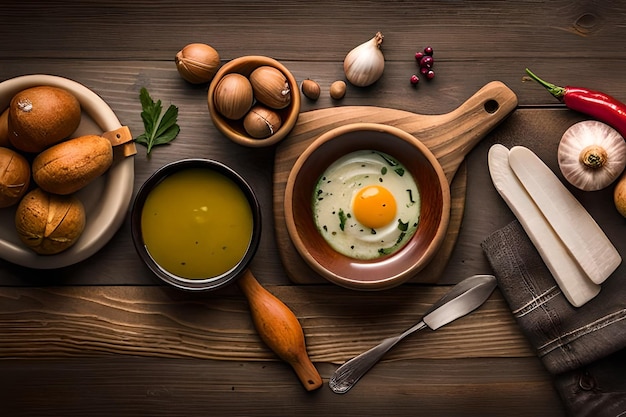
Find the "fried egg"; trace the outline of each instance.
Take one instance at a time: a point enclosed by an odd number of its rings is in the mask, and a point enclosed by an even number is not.
[[[313,210],[315,223],[319,231],[331,247],[338,252],[355,259],[373,259],[393,253],[403,247],[414,234],[418,226],[421,202],[417,185],[409,171],[395,159],[385,153],[369,150],[359,150],[351,153],[335,161],[327,168],[318,181],[313,195]]]

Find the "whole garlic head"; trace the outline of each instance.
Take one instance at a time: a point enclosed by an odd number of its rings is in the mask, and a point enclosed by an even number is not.
[[[351,50],[346,56],[343,63],[345,76],[351,84],[360,87],[365,87],[370,85],[377,81],[382,75],[384,70],[385,62],[384,56],[380,48],[384,37],[381,32],[377,32],[374,37]]]
[[[586,120],[573,125],[563,134],[558,147],[558,163],[562,174],[569,183],[578,188],[585,191],[593,191],[600,190],[608,186],[619,177],[626,167],[626,143],[621,135],[614,129],[608,125],[595,120]]]

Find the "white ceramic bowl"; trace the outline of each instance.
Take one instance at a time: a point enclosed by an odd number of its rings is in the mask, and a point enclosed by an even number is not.
[[[117,162],[102,176],[75,194],[85,206],[87,220],[85,229],[78,241],[67,250],[55,255],[38,255],[23,244],[15,231],[14,220],[16,206],[0,209],[0,258],[19,265],[40,269],[51,269],[64,267],[83,261],[97,252],[110,240],[123,223],[131,201],[134,182],[134,157],[128,157]],[[40,85],[47,85],[65,88],[76,96],[82,107],[81,122],[73,137],[89,134],[99,134],[120,128],[121,124],[112,110],[101,97],[81,84],[62,77],[47,75],[27,75],[0,82],[0,112],[6,110],[13,95],[24,89]]]

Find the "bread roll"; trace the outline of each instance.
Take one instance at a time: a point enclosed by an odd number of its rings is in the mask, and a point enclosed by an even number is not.
[[[15,219],[16,230],[22,242],[38,254],[47,255],[57,254],[71,247],[78,240],[84,229],[86,220],[84,205],[74,196],[63,196],[51,194],[37,188],[24,196],[17,207]]]
[[[11,145],[9,140],[8,129],[8,118],[9,108],[3,111],[0,115],[0,146],[4,147],[8,147]]]
[[[18,92],[10,102],[8,119],[9,139],[14,147],[25,152],[36,153],[69,137],[79,126],[81,118],[81,109],[79,101],[72,93],[62,88],[50,86],[36,86]]]
[[[18,203],[28,189],[30,182],[30,165],[27,160],[23,156],[12,150],[4,147],[0,147],[0,208],[8,207]]]
[[[34,160],[32,166],[32,175],[36,184],[47,192],[63,195],[70,194],[84,187],[108,170],[113,160],[113,153],[112,146],[109,140],[103,137],[95,135],[87,135],[65,141],[49,148],[38,155]]]

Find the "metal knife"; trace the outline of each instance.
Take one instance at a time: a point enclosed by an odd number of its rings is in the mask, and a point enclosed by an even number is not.
[[[471,312],[483,304],[489,297],[497,285],[494,275],[475,275],[465,279],[456,285],[432,306],[419,323],[399,335],[385,339],[378,345],[346,362],[336,370],[330,379],[329,384],[332,391],[339,394],[343,394],[349,391],[365,373],[375,365],[382,357],[388,351],[401,340],[410,334],[426,327],[435,330]]]
[[[489,171],[495,188],[515,215],[551,273],[564,295],[571,304],[577,307],[581,306],[596,296],[600,291],[601,287],[591,281],[569,252],[541,211],[532,199],[515,174],[509,164],[509,149],[497,143],[490,148],[488,156]]]

